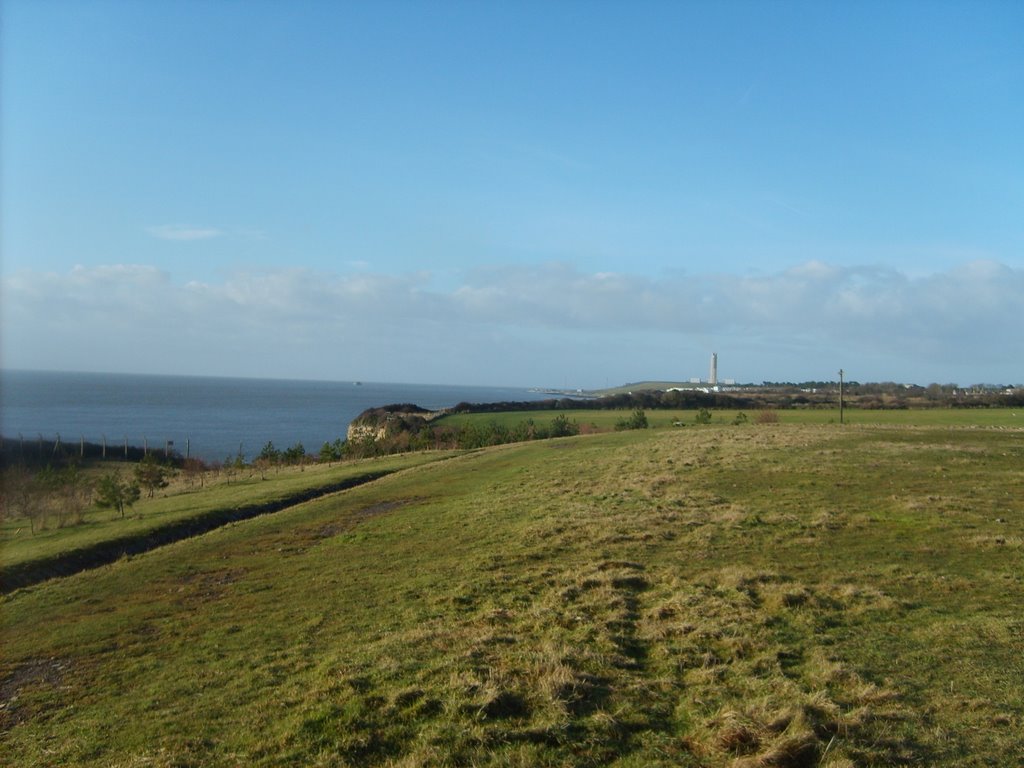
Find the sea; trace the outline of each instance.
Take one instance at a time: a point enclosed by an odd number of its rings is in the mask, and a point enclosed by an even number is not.
[[[180,454],[219,462],[240,453],[249,461],[270,441],[281,451],[300,442],[308,453],[317,453],[323,443],[345,438],[348,424],[367,408],[395,403],[412,403],[433,411],[463,402],[475,403],[541,400],[553,395],[526,388],[208,377],[7,370],[0,372],[0,434],[7,438],[29,440],[58,438],[65,443],[89,442],[163,449],[169,445]]]

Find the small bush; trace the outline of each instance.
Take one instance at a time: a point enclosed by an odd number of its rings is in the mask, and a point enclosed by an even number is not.
[[[757,424],[774,424],[779,423],[779,418],[778,411],[767,409],[759,412],[757,415],[755,420]]]
[[[648,421],[645,412],[637,408],[629,418],[622,419],[616,423],[615,428],[617,430],[644,429],[648,428]]]
[[[551,437],[563,437],[577,435],[580,431],[579,426],[575,421],[571,421],[563,413],[554,418],[551,423],[550,433]]]

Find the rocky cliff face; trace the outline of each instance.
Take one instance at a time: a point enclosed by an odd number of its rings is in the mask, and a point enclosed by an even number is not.
[[[381,441],[402,432],[417,433],[430,421],[443,413],[430,411],[413,404],[393,404],[366,410],[350,423],[347,430],[347,440],[356,442],[364,440]]]
[[[387,434],[386,427],[367,424],[359,424],[353,422],[348,425],[346,439],[349,442],[358,442],[364,440],[371,440],[378,441],[384,439]]]

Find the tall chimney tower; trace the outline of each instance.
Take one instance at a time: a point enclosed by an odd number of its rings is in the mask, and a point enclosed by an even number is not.
[[[712,353],[710,367],[709,385],[713,386],[717,386],[717,353]]]

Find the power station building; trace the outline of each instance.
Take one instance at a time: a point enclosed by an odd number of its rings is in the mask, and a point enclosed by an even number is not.
[[[673,391],[687,389],[700,389],[706,392],[713,390],[717,391],[720,384],[718,376],[718,357],[717,353],[712,353],[710,359],[709,376],[704,387],[705,381],[698,377],[693,377],[689,379],[689,387],[673,387],[668,390]],[[727,378],[720,382],[727,387],[731,387],[735,386],[735,380]]]

